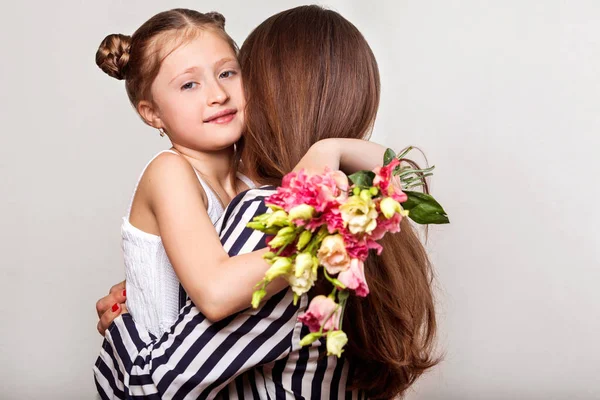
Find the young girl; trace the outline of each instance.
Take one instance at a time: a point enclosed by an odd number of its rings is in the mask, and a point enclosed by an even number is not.
[[[224,32],[224,18],[218,13],[202,14],[191,10],[177,9],[157,14],[142,25],[131,38],[123,35],[109,35],[101,44],[96,56],[97,65],[112,77],[125,80],[130,101],[144,121],[171,140],[172,148],[156,155],[144,170],[135,191],[130,210],[123,222],[122,233],[127,285],[127,307],[138,323],[158,337],[173,325],[179,312],[179,281],[195,304],[209,320],[219,320],[249,306],[255,282],[260,282],[268,266],[261,257],[267,249],[230,258],[224,250],[213,226],[231,199],[239,192],[254,186],[251,180],[237,170],[239,157],[235,146],[242,134],[245,102],[235,42]],[[352,154],[361,154],[361,159],[350,157],[346,165],[353,169],[373,168],[382,158],[384,147],[363,141],[330,142],[313,147],[298,166],[318,171],[325,166],[338,167],[342,153],[335,151],[339,145]],[[286,287],[284,280],[269,285],[269,296]]]

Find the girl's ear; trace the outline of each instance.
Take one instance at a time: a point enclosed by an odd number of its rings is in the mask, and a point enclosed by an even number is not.
[[[157,129],[165,128],[155,106],[151,102],[143,100],[138,103],[137,107],[137,111],[145,122],[149,125]]]

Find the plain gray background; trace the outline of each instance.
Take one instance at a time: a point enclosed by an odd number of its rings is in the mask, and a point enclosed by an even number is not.
[[[441,349],[446,353],[444,362],[415,386],[408,399],[600,399],[598,332],[600,328],[600,223],[597,155],[600,150],[600,1],[471,0],[349,1],[325,2],[356,24],[373,47],[382,75],[382,101],[373,139],[398,149],[410,143],[422,147],[437,170],[432,184],[433,192],[450,214],[452,225],[431,228],[428,245],[437,273]],[[111,79],[97,68],[93,59],[99,42],[109,33],[130,33],[154,13],[179,6],[205,11],[218,10],[226,16],[228,30],[240,44],[252,28],[274,13],[303,3],[293,1],[58,1],[2,3],[0,87],[2,139],[0,150],[1,205],[0,346],[0,399],[94,399],[92,368],[102,340],[96,330],[95,301],[123,277],[119,227],[135,182],[146,160],[169,143],[142,123],[129,105],[122,82]]]

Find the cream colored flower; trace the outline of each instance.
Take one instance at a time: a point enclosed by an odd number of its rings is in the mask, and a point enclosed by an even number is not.
[[[300,296],[307,292],[313,287],[315,282],[317,278],[317,274],[313,273],[313,269],[309,267],[310,268],[304,268],[300,276],[296,276],[296,274],[290,274],[285,276],[293,292],[298,296]],[[312,267],[312,261],[311,264]]]
[[[301,277],[306,269],[312,269],[313,263],[312,255],[308,253],[301,253],[296,256],[294,270],[296,277]]]
[[[317,254],[320,264],[324,266],[329,274],[335,274],[347,270],[350,265],[350,258],[346,251],[345,244],[342,236],[338,234],[334,235],[330,235],[325,237],[322,242]]]
[[[348,201],[340,206],[341,215],[344,222],[349,229],[351,233],[371,233],[377,225],[376,219],[378,215],[375,205],[371,198],[364,196],[353,196],[348,199]]]
[[[327,332],[327,336],[326,343],[328,357],[330,355],[335,355],[340,358],[344,347],[348,341],[347,335],[343,331],[339,330]]]

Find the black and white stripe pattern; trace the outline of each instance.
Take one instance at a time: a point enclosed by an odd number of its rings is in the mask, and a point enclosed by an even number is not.
[[[300,348],[298,343],[307,330],[297,320],[298,314],[306,309],[308,301],[307,296],[302,296],[297,306],[293,306],[293,292],[287,289],[274,296],[257,310],[248,309],[215,323],[208,321],[189,300],[181,310],[179,318],[171,330],[160,338],[156,338],[137,326],[129,313],[118,317],[108,329],[101,351],[94,368],[96,386],[102,399],[258,399],[360,399],[365,397],[357,391],[346,392],[349,365],[342,359],[327,356],[324,342],[317,341],[310,347]],[[237,196],[228,207],[217,226],[224,247],[231,256],[253,251],[264,247],[264,234],[245,227],[252,218],[267,211],[263,199],[273,193],[273,187],[250,190]]]

